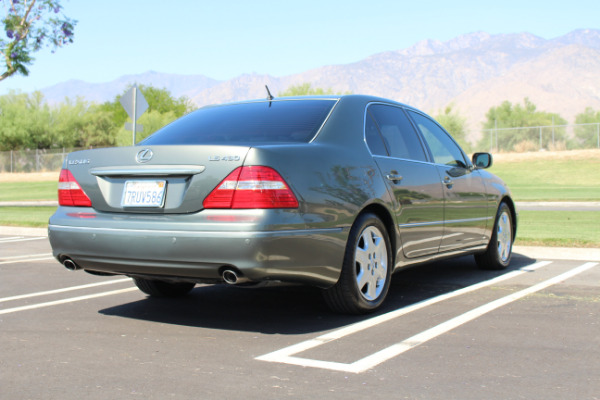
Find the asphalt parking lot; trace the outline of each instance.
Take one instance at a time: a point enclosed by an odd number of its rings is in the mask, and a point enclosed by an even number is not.
[[[600,399],[600,267],[596,252],[579,252],[575,258],[542,249],[516,253],[509,270],[499,272],[479,271],[470,257],[425,265],[396,274],[384,309],[373,315],[354,317],[331,314],[323,304],[317,290],[298,287],[253,289],[221,286],[199,286],[186,298],[160,300],[147,298],[125,277],[96,277],[82,272],[69,272],[51,257],[48,239],[37,231],[25,234],[0,233],[0,399],[188,399],[268,399],[297,398],[354,399]]]

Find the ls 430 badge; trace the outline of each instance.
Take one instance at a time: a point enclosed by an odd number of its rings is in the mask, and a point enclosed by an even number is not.
[[[68,160],[68,165],[77,165],[86,164],[90,164],[90,159],[76,159],[74,160]]]
[[[209,161],[238,161],[240,160],[240,156],[236,156],[238,155],[234,156],[209,156]]]

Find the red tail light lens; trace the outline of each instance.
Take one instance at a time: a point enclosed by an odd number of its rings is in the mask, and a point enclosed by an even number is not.
[[[82,189],[70,171],[65,169],[62,169],[60,174],[58,188],[58,197],[59,205],[64,206],[91,207],[91,202],[89,198]]]
[[[269,167],[259,166],[249,166],[238,168],[228,175],[206,198],[203,203],[204,208],[211,209],[261,209],[284,208],[298,208],[298,202],[295,196],[279,173]]]

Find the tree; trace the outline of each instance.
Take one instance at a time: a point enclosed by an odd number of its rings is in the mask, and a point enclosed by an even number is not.
[[[279,97],[314,95],[340,94],[350,94],[350,92],[340,93],[336,93],[330,88],[325,89],[321,88],[312,88],[312,85],[309,83],[301,83],[303,84],[293,85],[289,87],[283,92],[278,93]]]
[[[143,131],[137,133],[136,139],[137,143],[166,125],[178,118],[173,111],[168,111],[162,113],[156,110],[150,110],[141,115],[138,121],[143,127]],[[123,126],[121,126],[118,132],[116,145],[121,146],[130,146],[132,141],[132,135],[131,131],[125,130]]]
[[[131,133],[125,130],[124,125],[128,117],[119,101],[120,96],[116,96],[115,100],[101,105],[86,102],[82,97],[72,100],[67,98],[61,103],[50,106],[45,102],[41,92],[26,94],[13,91],[0,97],[0,151],[28,149],[68,148],[79,147],[102,147],[131,144]],[[139,123],[145,127],[139,138],[143,138],[190,111],[194,108],[186,97],[173,98],[168,91],[147,86],[142,86],[142,91],[149,104],[149,110],[140,117]]]
[[[575,129],[575,135],[578,147],[586,148],[599,147],[600,117],[600,111],[596,111],[589,107],[584,110],[584,112],[577,115],[575,121],[576,124],[592,124],[590,125],[577,126]]]
[[[5,71],[0,75],[0,81],[5,79],[16,73],[27,76],[29,72],[26,66],[31,64],[34,60],[30,53],[36,52],[43,47],[51,47],[53,52],[58,48],[73,42],[73,34],[76,21],[59,14],[62,8],[59,0],[0,0],[4,5],[4,14],[2,20],[3,27],[6,37],[0,37],[0,55],[3,59]]]
[[[508,101],[504,101],[500,106],[490,108],[486,115],[487,119],[484,125],[484,129],[489,130],[508,128],[531,128],[527,129],[521,129],[509,130],[497,132],[497,147],[506,150],[513,150],[517,144],[526,142],[539,143],[540,139],[540,127],[546,127],[551,130],[542,135],[542,147],[548,148],[553,141],[566,141],[566,132],[562,129],[552,129],[554,125],[566,125],[567,121],[557,114],[541,111],[537,111],[537,107],[527,98],[525,98],[523,104],[513,104]],[[485,149],[490,146],[490,138],[484,136],[478,146]]]
[[[466,119],[456,112],[452,110],[453,105],[449,105],[445,108],[444,113],[440,113],[434,117],[452,136],[467,153],[471,153],[471,146],[466,137]]]
[[[47,105],[43,103],[43,95],[39,92],[35,92],[31,94],[22,94],[12,91],[8,95],[0,96],[0,108],[2,115],[0,126],[0,151],[23,149],[45,148],[50,141],[48,139],[51,135],[51,111]]]

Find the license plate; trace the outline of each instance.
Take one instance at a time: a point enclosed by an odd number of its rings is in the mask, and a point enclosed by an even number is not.
[[[162,207],[164,203],[164,198],[166,186],[166,181],[162,180],[157,181],[127,181],[126,180],[121,205],[124,207]]]

